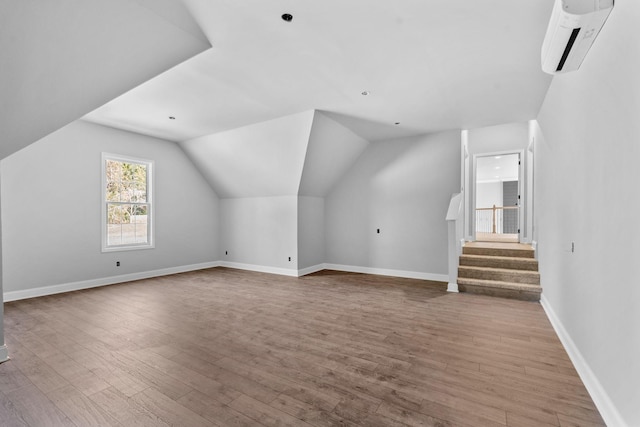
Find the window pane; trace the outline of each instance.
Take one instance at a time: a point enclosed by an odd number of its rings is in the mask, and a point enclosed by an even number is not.
[[[133,190],[134,196],[133,201],[142,202],[147,202],[147,189],[146,182],[137,181],[134,183]]]
[[[114,181],[112,182],[107,182],[106,193],[106,200],[109,201],[120,201],[120,181]]]
[[[123,245],[139,243],[148,243],[148,205],[128,204],[108,204],[108,245]]]
[[[106,160],[106,181],[121,181],[122,177],[122,163],[114,160]]]
[[[108,204],[107,217],[107,224],[120,224],[128,222],[128,214],[124,206],[111,204]]]
[[[107,245],[122,245],[121,232],[121,225],[117,224],[109,224],[107,230]]]
[[[133,212],[132,221],[136,226],[136,243],[147,243],[148,229],[148,205],[136,205]]]
[[[130,202],[135,201],[133,197],[134,189],[135,185],[133,182],[129,181],[123,181],[121,185],[121,192],[120,201],[123,202]]]
[[[136,241],[135,224],[134,224],[128,223],[130,224],[123,224],[122,227],[122,244],[131,244],[136,243]]]
[[[135,207],[133,213],[135,217],[133,222],[146,224],[147,222],[147,218],[148,206],[146,205],[135,205]]]

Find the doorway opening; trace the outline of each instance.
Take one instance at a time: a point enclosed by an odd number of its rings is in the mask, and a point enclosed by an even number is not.
[[[497,155],[477,156],[476,161],[475,194],[475,241],[502,242],[516,243],[520,241],[520,214],[519,210],[520,204],[520,153],[515,153]]]

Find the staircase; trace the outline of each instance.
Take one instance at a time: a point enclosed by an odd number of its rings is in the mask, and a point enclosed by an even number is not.
[[[539,301],[541,292],[540,279],[537,261],[534,257],[534,250],[528,245],[517,243],[469,242],[463,248],[458,273],[458,287],[460,292],[465,292],[531,301]]]

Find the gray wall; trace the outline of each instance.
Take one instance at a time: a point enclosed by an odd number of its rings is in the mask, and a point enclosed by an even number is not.
[[[16,291],[214,261],[218,259],[218,198],[175,143],[79,121],[67,126],[7,158],[2,160],[2,193],[4,292]],[[101,152],[106,152],[148,159],[155,161],[155,249],[101,253]],[[116,267],[116,260],[121,261],[121,267]]]
[[[221,254],[220,259],[226,262],[245,264],[275,269],[282,269],[291,270],[292,274],[296,272],[298,263],[297,254],[297,196],[278,196],[274,197],[260,197],[225,199],[221,199]]]
[[[2,216],[1,214],[2,210],[1,183],[1,162],[0,165],[0,362],[5,361],[7,357],[7,351],[5,343],[4,334],[4,327],[3,323],[4,317],[4,305],[3,282],[3,278],[2,245]]]
[[[320,265],[325,262],[325,220],[324,216],[325,202],[324,198],[318,197],[309,197],[299,196],[298,201],[298,268],[301,269]]]
[[[538,135],[535,147],[536,161],[535,186],[538,250],[544,297],[593,375],[592,384],[598,383],[612,404],[612,413],[619,413],[629,426],[640,426],[640,271],[637,267],[640,254],[636,228],[640,200],[638,196],[640,145],[640,40],[637,34],[637,24],[640,20],[640,1],[619,1],[579,71],[555,77],[538,116],[543,135]],[[608,425],[624,425],[620,420],[609,418]],[[607,411],[606,399],[598,399]],[[571,242],[575,242],[575,252],[571,253]]]
[[[399,270],[437,274],[447,274],[447,226],[445,218],[451,194],[460,191],[460,131],[450,131],[431,135],[371,143],[351,169],[336,185],[325,199],[326,259],[328,263],[362,267]]]

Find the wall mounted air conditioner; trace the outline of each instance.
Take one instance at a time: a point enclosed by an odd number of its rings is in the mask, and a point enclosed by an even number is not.
[[[543,71],[550,74],[557,74],[577,70],[604,24],[614,5],[614,0],[555,0],[552,14],[545,38],[543,43],[541,55]]]

